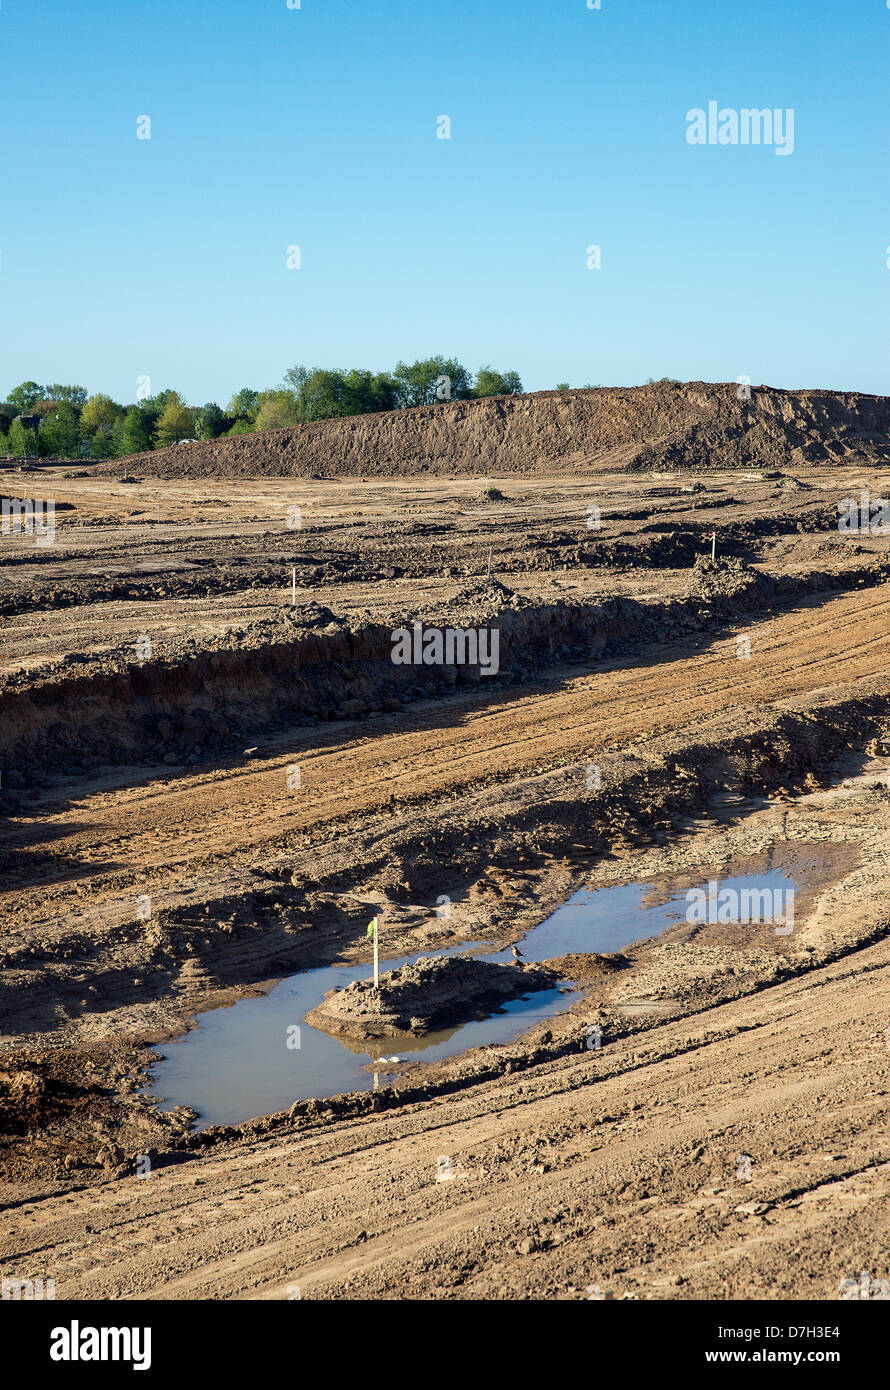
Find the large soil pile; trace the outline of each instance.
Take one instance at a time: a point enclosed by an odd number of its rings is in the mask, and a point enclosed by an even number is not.
[[[579,474],[609,470],[711,469],[749,466],[772,469],[813,464],[890,464],[890,398],[828,391],[752,388],[750,400],[739,400],[735,384],[659,383],[641,387],[554,391],[467,401],[311,423],[304,426],[172,447],[126,460],[133,474],[163,477],[312,476],[323,477],[406,474],[532,475],[556,472]],[[121,470],[120,460],[99,467],[102,472]]]

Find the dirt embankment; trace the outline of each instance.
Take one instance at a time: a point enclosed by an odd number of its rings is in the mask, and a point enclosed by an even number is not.
[[[0,811],[10,809],[9,794],[79,770],[144,760],[177,763],[232,749],[290,719],[311,726],[327,721],[400,711],[414,700],[451,694],[457,686],[493,690],[526,683],[550,665],[597,660],[641,642],[674,638],[805,594],[880,584],[887,576],[885,562],[871,563],[841,576],[816,571],[802,577],[771,575],[737,561],[704,558],[690,572],[689,594],[673,601],[644,603],[625,597],[594,605],[567,601],[536,605],[495,580],[468,585],[450,603],[418,609],[424,628],[491,629],[498,631],[498,664],[485,675],[480,664],[394,664],[392,622],[351,622],[316,605],[280,610],[279,618],[257,621],[238,643],[230,637],[199,650],[191,638],[164,658],[134,664],[128,654],[105,654],[99,659],[78,658],[78,675],[65,663],[50,680],[34,682],[27,672],[12,678],[0,695]]]
[[[735,383],[676,383],[659,382],[647,386],[530,393],[315,422],[298,427],[172,447],[127,459],[131,474],[161,477],[337,476],[413,474],[529,475],[623,470],[769,468],[811,465],[890,463],[890,398],[829,391],[752,388],[750,400],[739,400]],[[121,472],[121,461],[115,461],[95,471]]]

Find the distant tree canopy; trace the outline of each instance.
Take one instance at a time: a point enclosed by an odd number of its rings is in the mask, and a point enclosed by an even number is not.
[[[455,358],[441,354],[407,363],[399,360],[392,372],[296,365],[288,369],[279,385],[262,390],[242,386],[224,408],[212,401],[194,409],[171,387],[145,399],[123,405],[101,391],[90,396],[83,386],[26,381],[10,390],[5,406],[0,402],[0,454],[103,458],[124,457],[173,444],[183,438],[212,439],[328,419],[476,398],[522,393],[519,373],[481,366],[474,375]],[[36,432],[16,417],[23,414],[41,416]]]
[[[33,406],[44,397],[44,387],[33,381],[27,381],[9,391],[7,399],[9,403],[21,413],[30,411]]]
[[[36,455],[38,451],[38,439],[33,430],[24,426],[19,418],[12,420],[9,431],[7,448],[10,454],[17,457],[26,457]]]
[[[512,370],[502,374],[489,367],[481,367],[477,371],[472,393],[476,397],[483,397],[521,393],[521,382],[517,373]]]
[[[97,393],[89,398],[82,410],[80,420],[81,431],[87,435],[93,435],[97,430],[112,427],[121,409],[109,396],[103,393]]]
[[[466,399],[472,395],[472,379],[467,369],[455,359],[447,359],[441,356],[421,359],[409,365],[401,361],[397,363],[393,373],[397,404],[404,408],[433,404],[443,400]]]
[[[151,435],[145,411],[136,406],[131,406],[119,424],[120,436],[120,457],[147,451],[151,448]]]
[[[252,419],[257,409],[259,393],[251,388],[243,387],[232,398],[227,408],[227,414],[235,419],[244,418]]]
[[[86,388],[75,385],[48,384],[44,388],[44,400],[67,404],[73,407],[81,407],[86,403],[88,396]]]
[[[172,444],[185,437],[190,438],[194,436],[194,418],[176,391],[169,393],[169,397],[157,423],[156,436],[159,448]]]
[[[260,392],[253,424],[255,430],[272,429],[299,424],[299,417],[293,393],[284,389]]]
[[[218,438],[233,422],[216,402],[209,402],[201,409],[196,427],[196,435],[201,438]]]
[[[42,419],[39,427],[38,440],[40,451],[50,457],[69,458],[76,456],[79,444],[79,425],[77,413],[71,404],[62,401]]]

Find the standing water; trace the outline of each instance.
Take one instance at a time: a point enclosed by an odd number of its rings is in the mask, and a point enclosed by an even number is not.
[[[194,1030],[167,1046],[165,1055],[153,1068],[152,1092],[163,1096],[165,1108],[182,1104],[198,1111],[198,1129],[214,1124],[232,1124],[289,1107],[294,1101],[372,1089],[375,1074],[399,1070],[399,1061],[435,1062],[481,1045],[507,1043],[540,1022],[568,1009],[582,994],[574,988],[540,990],[505,1003],[488,1017],[420,1037],[351,1042],[306,1025],[304,1016],[320,1003],[325,992],[369,976],[369,965],[331,966],[304,971],[281,981],[266,995],[202,1013]],[[569,901],[532,929],[518,943],[524,959],[535,964],[573,953],[610,953],[675,926],[687,916],[687,889],[666,895],[653,884],[633,884],[577,891]],[[769,873],[721,879],[718,887],[740,895],[751,889],[778,894],[792,886],[792,880],[779,869]],[[478,942],[469,942],[436,954],[469,953],[496,962],[512,960],[511,948],[483,955]],[[380,962],[382,972],[416,962],[420,953]]]

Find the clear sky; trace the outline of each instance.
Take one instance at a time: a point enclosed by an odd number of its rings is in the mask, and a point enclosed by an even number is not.
[[[307,0],[294,10],[281,0],[2,0],[0,110],[3,145],[0,233],[0,398],[22,379],[79,383],[130,402],[142,374],[156,391],[174,385],[193,404],[227,401],[236,388],[273,386],[292,364],[381,368],[435,353],[519,371],[526,389],[589,384],[635,384],[653,375],[890,392],[890,160],[890,8],[885,0],[602,0],[599,11],[578,0]],[[686,112],[714,100],[723,108],[794,108],[794,147],[688,144]],[[151,117],[151,139],[137,139],[137,116]],[[451,117],[451,140],[437,139],[437,117]],[[601,247],[601,269],[586,268],[589,245]],[[301,269],[286,268],[291,245],[300,246]]]

